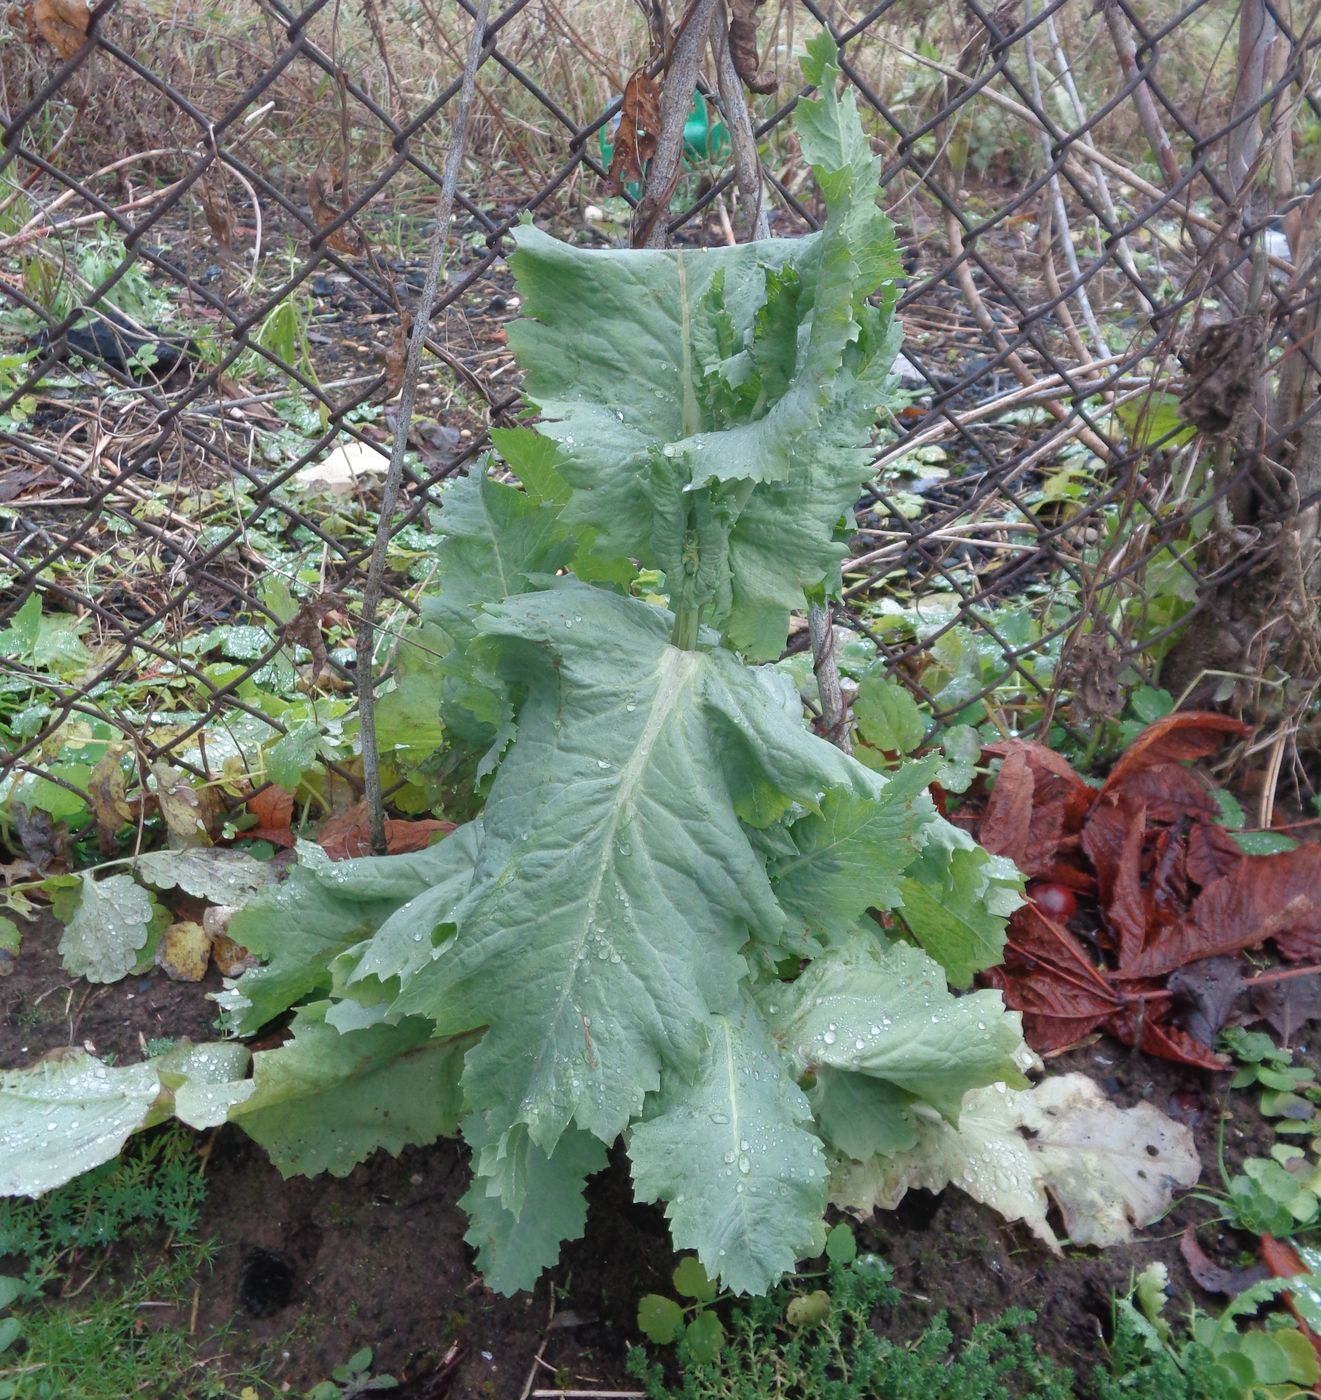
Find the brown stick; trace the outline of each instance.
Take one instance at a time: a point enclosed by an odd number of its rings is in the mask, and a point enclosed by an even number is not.
[[[684,126],[691,109],[701,51],[707,41],[717,0],[692,0],[674,41],[661,99],[661,125],[656,152],[648,167],[646,189],[635,218],[632,242],[634,247],[663,248],[669,243],[665,215],[678,182],[682,164]]]

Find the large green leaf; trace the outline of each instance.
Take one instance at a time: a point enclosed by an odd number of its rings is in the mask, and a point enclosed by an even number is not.
[[[898,274],[891,226],[877,207],[878,169],[851,103],[836,100],[834,55],[820,50],[813,69],[827,90],[811,104],[816,172],[827,200],[827,225],[817,234],[719,249],[588,251],[558,241],[528,225],[518,229],[513,266],[528,317],[511,327],[510,342],[526,371],[525,388],[546,419],[538,430],[557,441],[562,479],[573,489],[563,517],[590,525],[607,551],[665,571],[674,605],[707,604],[734,644],[757,659],[775,655],[783,645],[789,609],[803,605],[804,589],[835,583],[844,548],[839,528],[868,473],[868,447],[897,347],[890,290],[873,306],[867,300]]]
[[[167,889],[177,887],[214,904],[237,905],[248,899],[274,879],[274,868],[242,852],[223,848],[196,847],[180,850],[163,850],[145,853],[137,857],[136,870],[144,881],[158,888]]]
[[[161,1092],[160,1079],[151,1063],[109,1067],[77,1046],[53,1052],[29,1069],[0,1071],[0,1195],[39,1195],[117,1155],[130,1135],[144,1126]]]
[[[550,1155],[524,1138],[524,1193],[531,1196],[533,1202],[515,1212],[488,1189],[490,1183],[478,1176],[460,1202],[472,1222],[464,1238],[478,1250],[477,1260],[489,1288],[506,1295],[533,1287],[543,1270],[556,1262],[563,1241],[581,1236],[587,1215],[583,1191],[587,1178],[606,1164],[606,1147],[585,1131],[571,1129],[564,1134]],[[489,1132],[479,1117],[464,1122],[464,1135],[477,1154],[489,1145]]]
[[[966,1091],[997,1081],[1025,1083],[1014,1059],[1022,1043],[1019,1014],[1005,1011],[999,992],[981,991],[957,998],[950,994],[939,966],[920,950],[903,944],[886,945],[880,937],[861,932],[849,942],[832,946],[792,984],[773,986],[761,998],[783,1044],[795,1055],[802,1071],[824,1066],[869,1074],[921,1099],[954,1122]]]
[[[475,636],[478,607],[489,599],[520,594],[568,564],[575,547],[567,529],[559,521],[559,507],[545,505],[532,495],[490,477],[483,461],[474,473],[453,483],[445,492],[442,507],[435,519],[435,529],[445,538],[440,553],[439,594],[426,600],[423,614],[437,623],[456,641],[465,642]]]
[[[692,1076],[701,1061],[706,1017],[735,1010],[749,932],[775,940],[785,925],[760,857],[739,819],[772,821],[791,798],[813,806],[822,790],[872,782],[872,774],[805,730],[792,684],[776,671],[749,671],[726,651],[688,652],[669,646],[670,614],[634,600],[573,583],[488,608],[481,628],[510,664],[540,673],[518,720],[518,738],[501,765],[488,799],[473,888],[453,916],[460,934],[404,987],[394,1013],[429,1015],[445,1034],[490,1027],[468,1061],[464,1084],[473,1107],[528,1126],[533,1140],[549,1152],[570,1120],[612,1142],[658,1086],[662,1063]]]
[[[779,900],[792,922],[792,929],[806,935],[845,936],[869,908],[888,909],[900,902],[900,877],[919,855],[936,812],[927,791],[935,764],[909,764],[888,780],[876,778],[871,792],[836,790],[825,795],[819,811],[807,813],[774,838],[776,847],[767,865]]]
[[[481,835],[481,822],[477,821],[462,826],[427,851],[436,853],[426,864],[428,886],[393,912],[368,939],[342,953],[333,966],[336,977],[345,989],[371,978],[384,982],[406,980],[437,956],[443,939],[452,931],[453,912],[470,886]]]
[[[66,971],[94,982],[112,982],[124,976],[135,966],[139,953],[147,944],[152,913],[151,901],[146,891],[128,874],[115,874],[98,881],[89,872],[78,876],[80,884],[77,901],[59,941],[59,949]]]
[[[110,1066],[76,1046],[53,1051],[29,1068],[0,1071],[0,1195],[40,1195],[115,1157],[132,1134],[175,1115],[195,1127],[216,1127],[252,1087],[245,1077],[250,1052],[232,1043],[194,1045],[184,1042],[164,1054],[138,1064]]]
[[[417,1018],[391,1024],[380,1022],[343,1033],[324,1023],[328,1002],[303,1006],[294,1022],[294,1037],[278,1048],[253,1056],[253,1092],[233,1108],[229,1117],[265,1148],[283,1175],[328,1173],[343,1176],[378,1148],[397,1154],[404,1146],[424,1144],[456,1131],[462,1102],[458,1083],[463,1056],[471,1040],[433,1040],[433,1026]]]
[[[675,1246],[695,1249],[708,1275],[737,1292],[765,1292],[803,1256],[819,1251],[824,1237],[822,1221],[827,1171],[820,1142],[808,1126],[812,1114],[806,1098],[790,1076],[788,1063],[771,1038],[759,1009],[746,998],[730,1016],[714,1017],[706,1053],[693,1080],[668,1070],[652,1114],[632,1129],[628,1144],[638,1198],[666,1200]]]
[[[334,862],[317,845],[299,843],[298,861],[281,884],[266,887],[230,921],[229,935],[266,963],[243,974],[231,996],[219,1000],[233,1012],[240,1030],[251,1033],[304,997],[330,988],[332,959],[373,935],[397,909],[451,876],[454,853],[443,842],[419,852]]]
[[[1002,961],[1007,919],[1022,902],[1022,877],[1011,861],[984,851],[964,832],[943,820],[932,823],[924,850],[908,868],[901,887],[900,916],[909,932],[942,967],[953,985],[969,987],[975,973]]]
[[[913,1148],[917,1139],[917,1128],[913,1110],[917,1098],[885,1080],[820,1064],[808,1094],[818,1125],[825,1138],[844,1156],[865,1161],[878,1154],[891,1154]]]

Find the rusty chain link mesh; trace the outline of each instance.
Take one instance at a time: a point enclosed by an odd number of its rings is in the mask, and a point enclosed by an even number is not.
[[[876,483],[860,507],[838,620],[879,650],[940,723],[987,717],[1007,731],[1090,733],[1149,682],[1263,719],[1275,777],[1314,758],[1321,430],[1317,402],[1321,113],[1315,0],[1007,0],[854,6],[785,1],[760,8],[759,44],[776,89],[751,101],[775,233],[810,227],[816,205],[788,123],[801,86],[794,54],[821,25],[830,28],[884,165],[884,198],[905,250],[903,396],[878,431]],[[354,788],[351,625],[371,540],[373,488],[388,457],[407,313],[417,299],[471,15],[467,0],[320,0],[299,10],[274,0],[166,4],[145,0],[24,0],[7,11],[0,48],[0,720],[7,823],[21,820],[41,781],[86,800],[99,740],[125,744],[143,772],[162,758],[201,778],[262,781],[261,743],[304,744],[309,712],[331,779]],[[387,682],[399,660],[396,639],[429,575],[441,482],[474,462],[488,430],[521,414],[518,379],[500,327],[517,309],[505,265],[511,225],[526,215],[589,245],[628,241],[628,196],[606,198],[602,141],[630,70],[658,59],[665,6],[515,0],[490,21],[450,246],[395,532],[377,664]],[[671,213],[675,239],[718,243],[743,226],[727,147],[716,132],[688,160]],[[308,468],[326,458],[343,492],[308,484]]]

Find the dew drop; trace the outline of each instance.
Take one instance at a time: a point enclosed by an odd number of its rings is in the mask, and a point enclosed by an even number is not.
[[[835,1033],[833,1030],[829,1030],[822,1035],[822,1039],[825,1044],[829,1046],[834,1044],[837,1038]]]
[[[865,1043],[864,1039],[861,1037],[855,1038],[855,1050],[860,1051],[864,1049]]]
[[[723,1159],[726,1164],[731,1164],[734,1162],[736,1154],[734,1150],[730,1148],[724,1155]]]
[[[609,761],[602,759],[598,759],[596,762],[597,769],[606,770],[610,769],[611,765]]]
[[[729,1120],[726,1114],[712,1112],[710,1116],[711,1121],[716,1124],[727,1124]]]
[[[749,1154],[743,1152],[738,1159],[738,1168],[741,1174],[747,1175],[750,1171],[751,1165]]]

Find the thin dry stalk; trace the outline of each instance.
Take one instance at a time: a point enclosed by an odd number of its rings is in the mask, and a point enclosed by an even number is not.
[[[356,677],[360,718],[364,795],[368,810],[372,850],[379,855],[386,852],[385,820],[374,719],[374,662],[377,616],[383,592],[386,555],[392,531],[392,520],[399,492],[427,331],[436,301],[449,239],[450,222],[476,89],[476,74],[481,61],[491,0],[479,0],[462,75],[462,84],[436,211],[436,226],[427,273],[414,316],[400,392],[390,463],[383,487],[374,545],[364,583],[359,623],[356,629]]]
[[[1073,294],[1097,354],[1105,354],[1108,348],[1092,307],[1078,261],[1062,186],[1058,171],[1053,171],[1048,184],[1054,217],[1055,228],[1073,284]],[[1029,26],[1023,37],[1024,55],[1033,102],[1038,111],[1045,112],[1032,30]],[[1052,166],[1052,136],[1044,123],[1039,123],[1039,140],[1046,169]],[[1030,25],[1033,13],[1031,0],[1026,0],[1025,15]]]
[[[1056,27],[1053,12],[1045,16],[1045,26],[1063,89],[1068,96],[1078,130],[1086,128],[1090,118],[1075,81],[1072,66]],[[1112,233],[1122,225],[1112,197],[1103,163],[1091,158],[1092,187],[1101,206],[1108,232]],[[1124,271],[1131,285],[1153,310],[1156,304],[1139,273],[1133,260],[1127,237],[1118,237],[1112,245],[1115,259]]]
[[[728,41],[728,23],[725,4],[720,0],[712,22],[711,37],[720,98],[730,136],[737,186],[746,211],[744,217],[745,226],[750,226],[752,239],[769,238],[769,223],[763,195],[763,184],[755,137],[741,81],[735,69]]]

